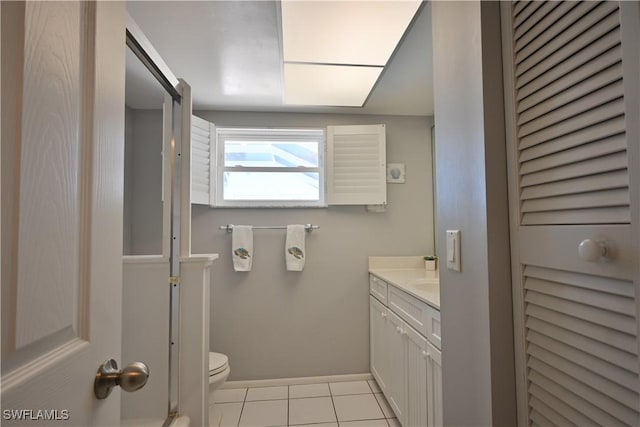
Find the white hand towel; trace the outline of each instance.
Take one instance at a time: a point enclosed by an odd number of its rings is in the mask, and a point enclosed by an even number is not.
[[[287,225],[287,232],[285,250],[285,255],[287,270],[290,271],[302,271],[304,267],[306,255],[305,250],[305,238],[306,233],[304,225]]]
[[[234,268],[235,272],[242,271],[251,271],[253,255],[253,234],[251,226],[242,226],[234,225],[232,232],[232,252]]]

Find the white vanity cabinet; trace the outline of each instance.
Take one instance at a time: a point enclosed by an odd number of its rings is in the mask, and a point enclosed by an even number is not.
[[[397,417],[403,427],[442,426],[442,389],[440,345],[440,315],[439,311],[401,289],[374,276],[370,276],[370,324],[371,342],[370,347],[371,371]],[[380,302],[383,290],[387,292]]]
[[[376,379],[381,391],[386,392],[388,387],[387,383],[389,375],[389,362],[388,349],[386,337],[388,310],[383,304],[371,296],[370,299],[370,360],[371,372]]]

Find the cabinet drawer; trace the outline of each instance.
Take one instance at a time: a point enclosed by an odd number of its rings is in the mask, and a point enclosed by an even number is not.
[[[427,304],[401,290],[391,286],[388,289],[388,306],[404,320],[422,334],[439,349],[441,348],[441,333],[440,312]]]
[[[385,305],[388,305],[387,292],[388,286],[386,282],[370,274],[370,294],[377,298],[381,302]]]

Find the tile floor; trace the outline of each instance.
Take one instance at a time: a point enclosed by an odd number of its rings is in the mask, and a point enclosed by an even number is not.
[[[401,427],[374,380],[281,386],[253,388],[223,389],[214,392],[209,410],[211,427],[277,427],[292,426],[327,427]]]

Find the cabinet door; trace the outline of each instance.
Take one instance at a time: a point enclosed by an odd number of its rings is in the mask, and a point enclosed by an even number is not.
[[[405,322],[392,312],[388,312],[387,332],[389,363],[389,379],[387,384],[390,390],[387,394],[388,401],[401,424],[406,427],[407,388],[406,387],[407,366],[406,357],[406,331],[408,327]]]
[[[388,358],[388,344],[386,338],[388,309],[374,298],[370,296],[370,361],[371,371],[379,386],[383,392],[387,392],[388,386],[389,356]]]
[[[428,355],[427,364],[427,376],[428,420],[427,424],[429,427],[442,426],[442,381],[441,358],[441,352],[435,347],[427,341],[427,351]]]
[[[407,410],[405,427],[424,427],[428,425],[427,415],[428,403],[428,389],[427,368],[429,355],[427,349],[427,340],[415,330],[409,326],[405,326],[406,334],[406,351],[407,373]]]

